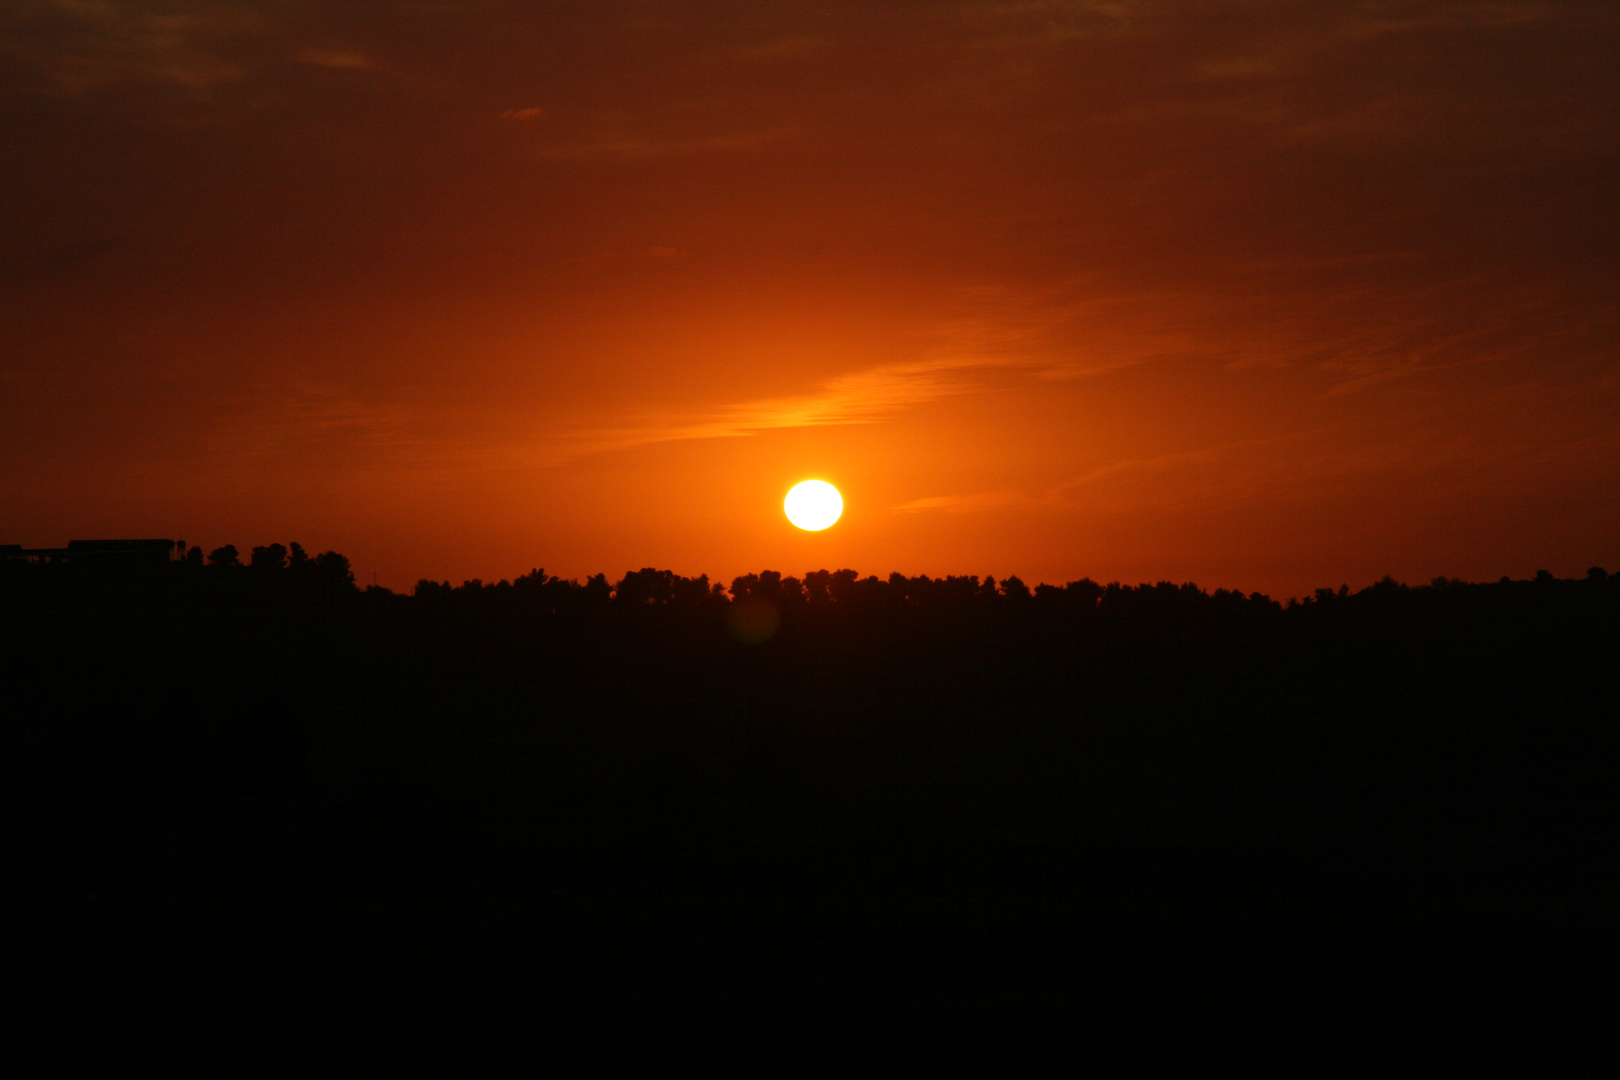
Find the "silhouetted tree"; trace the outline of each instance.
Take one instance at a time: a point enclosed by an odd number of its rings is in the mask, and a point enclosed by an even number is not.
[[[674,599],[676,575],[670,571],[645,568],[639,571],[627,572],[615,588],[614,599],[619,604],[633,606],[667,605]]]
[[[590,606],[606,605],[611,597],[612,587],[603,574],[599,573],[588,578],[580,590],[582,599]]]
[[[315,557],[313,575],[314,579],[327,588],[339,590],[355,591],[355,580],[348,557],[334,551],[327,551]]]
[[[673,603],[684,608],[697,608],[711,605],[718,598],[715,589],[719,588],[723,597],[723,588],[716,583],[712,588],[706,573],[696,578],[688,578],[676,575],[673,581]]]
[[[1076,603],[1085,608],[1095,608],[1103,594],[1103,587],[1090,578],[1086,577],[1069,583],[1065,587],[1065,591]]]
[[[806,600],[813,607],[817,607],[830,601],[830,593],[829,588],[832,576],[830,572],[824,569],[815,571],[807,571],[803,578]]]
[[[288,549],[278,542],[265,546],[257,546],[252,549],[249,567],[260,572],[274,572],[285,568],[287,564]]]
[[[790,576],[785,578],[777,571],[766,570],[756,574],[743,575],[733,580],[731,587],[731,594],[734,600],[754,599],[776,604],[798,604],[804,600],[803,586],[798,578]]]
[[[239,566],[240,562],[238,549],[234,545],[228,544],[210,551],[207,562],[213,566]]]

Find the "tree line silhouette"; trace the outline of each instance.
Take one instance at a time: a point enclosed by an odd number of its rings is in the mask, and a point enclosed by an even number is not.
[[[1183,583],[1027,585],[1017,578],[762,571],[721,583],[652,568],[570,581],[537,569],[508,581],[420,582],[408,594],[359,585],[345,556],[272,543],[114,569],[0,558],[0,665],[10,714],[0,744],[20,901],[12,920],[44,943],[161,941],[159,964],[212,972],[219,940],[232,940],[260,995],[314,994],[338,1011],[354,1000],[396,1000],[419,968],[455,986],[503,987],[495,1003],[563,1029],[641,986],[688,1026],[720,1013],[765,1031],[799,1031],[789,1017],[818,1017],[816,1047],[884,1026],[984,1035],[1016,1023],[1065,1023],[1076,982],[1101,988],[1088,1007],[1099,1025],[1119,1020],[1132,993],[1195,1008],[1215,987],[1306,1023],[1284,986],[1300,963],[1334,973],[1328,999],[1387,1002],[1389,1025],[1526,986],[1571,1016],[1593,1003],[1573,990],[1612,938],[1605,870],[1615,835],[1615,672],[1620,670],[1620,578],[1595,567],[1582,578],[1337,586],[1292,601]]]
[[[64,567],[0,558],[0,604],[68,595],[116,597],[133,586],[252,590],[262,599],[283,595],[345,600],[400,610],[549,614],[656,609],[721,616],[738,604],[766,604],[787,620],[817,612],[928,611],[937,614],[1066,617],[1081,620],[1130,616],[1140,618],[1227,614],[1302,620],[1317,618],[1312,612],[1472,610],[1597,601],[1614,596],[1617,581],[1602,567],[1591,567],[1581,579],[1558,579],[1543,569],[1530,580],[1475,583],[1443,577],[1413,587],[1388,577],[1352,593],[1347,584],[1279,602],[1262,593],[1163,581],[1133,585],[1082,578],[1060,585],[1041,583],[1031,588],[1018,577],[867,575],[849,569],[809,571],[798,577],[771,570],[737,576],[729,584],[653,568],[628,571],[615,583],[601,572],[581,580],[562,578],[540,569],[497,582],[419,580],[407,596],[376,585],[359,587],[349,558],[331,549],[312,556],[297,542],[252,547],[246,562],[235,544],[208,550],[177,542],[178,557],[154,574],[151,567]]]

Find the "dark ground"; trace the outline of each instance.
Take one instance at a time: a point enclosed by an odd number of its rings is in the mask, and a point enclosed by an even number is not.
[[[594,1067],[632,1056],[833,1072],[930,1060],[1147,1064],[1158,1058],[1273,1060],[1334,1072],[1368,1061],[1423,1071],[1467,1057],[1613,1061],[1615,783],[1620,577],[1370,589],[1295,606],[1174,586],[1024,591],[913,582],[751,579],[732,590],[780,614],[780,630],[755,644],[724,596],[661,575],[593,589],[545,579],[400,596],[285,571],[176,565],[144,576],[11,564],[0,574],[8,903],[22,1029],[73,1053],[200,1061],[238,1073],[343,1061],[320,1046],[327,1032],[359,1057],[491,1065],[517,1045],[533,1059]]]

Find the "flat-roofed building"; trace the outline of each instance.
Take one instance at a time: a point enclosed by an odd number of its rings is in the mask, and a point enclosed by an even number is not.
[[[162,565],[179,557],[183,552],[183,543],[165,539],[110,539],[106,540],[73,540],[64,548],[25,548],[20,545],[0,545],[0,559],[19,559],[39,563],[113,567]]]

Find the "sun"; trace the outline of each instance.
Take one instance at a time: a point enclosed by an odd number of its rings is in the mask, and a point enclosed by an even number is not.
[[[798,528],[808,531],[819,531],[828,528],[840,518],[843,510],[843,500],[837,489],[830,484],[819,480],[807,480],[796,485],[790,490],[784,501],[784,511],[789,520]]]

